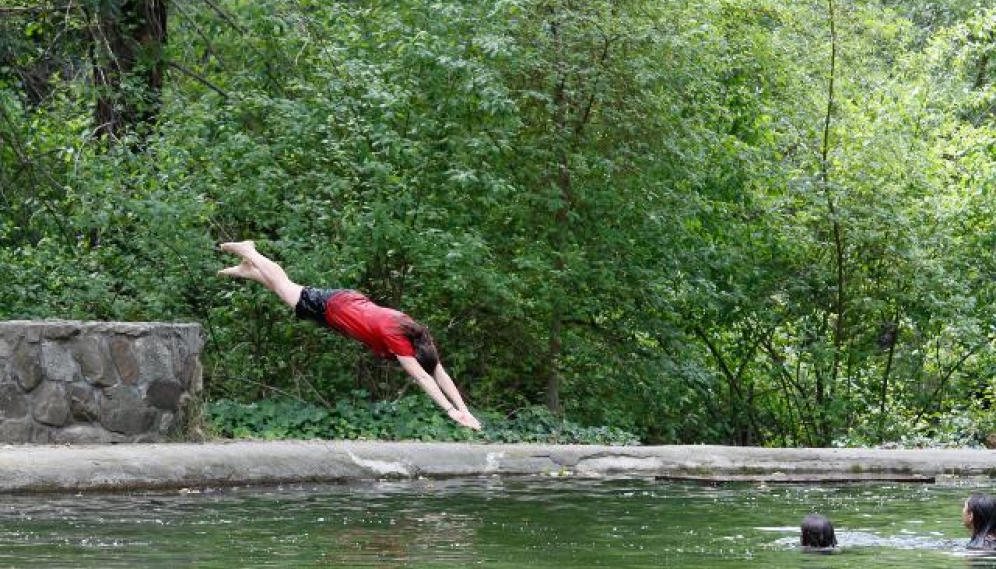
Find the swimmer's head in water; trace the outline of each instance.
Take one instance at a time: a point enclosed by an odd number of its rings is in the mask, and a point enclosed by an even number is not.
[[[817,514],[809,514],[803,520],[801,526],[801,544],[803,547],[826,548],[835,547],[837,543],[833,526],[829,519],[824,516]]]
[[[984,541],[986,537],[996,535],[996,499],[986,494],[974,493],[966,500],[963,510],[963,524],[973,532],[969,547],[973,547]]]

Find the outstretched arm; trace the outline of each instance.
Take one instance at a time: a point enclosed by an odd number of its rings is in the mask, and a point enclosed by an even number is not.
[[[476,430],[480,430],[480,423],[467,410],[461,399],[459,402],[463,408],[458,408],[444,395],[435,379],[426,372],[414,357],[404,356],[396,356],[404,371],[415,380],[434,402],[444,409],[452,420],[466,427]]]
[[[461,395],[450,377],[445,370],[441,363],[436,366],[432,376],[439,387],[447,397],[460,411],[469,411]]]

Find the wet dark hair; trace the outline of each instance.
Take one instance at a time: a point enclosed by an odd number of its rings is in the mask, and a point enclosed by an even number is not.
[[[401,324],[402,333],[407,337],[412,344],[415,354],[415,358],[423,369],[431,376],[439,363],[439,359],[438,352],[433,339],[427,327],[413,320],[409,320]]]
[[[968,498],[965,507],[972,515],[972,535],[968,544],[968,548],[991,548],[992,546],[986,543],[986,536],[996,535],[996,499],[987,494],[973,493]]]
[[[826,548],[836,547],[837,543],[833,526],[830,520],[824,516],[817,514],[809,514],[802,520],[801,529],[801,544],[803,547]]]

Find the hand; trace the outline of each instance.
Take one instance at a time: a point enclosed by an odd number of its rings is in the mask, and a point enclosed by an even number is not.
[[[478,431],[481,429],[481,424],[476,418],[467,411],[461,411],[452,406],[447,411],[448,416],[457,423],[465,427]]]
[[[464,413],[465,417],[469,419],[473,424],[471,428],[475,430],[480,431],[482,426],[479,420],[475,417],[467,410],[462,413]]]

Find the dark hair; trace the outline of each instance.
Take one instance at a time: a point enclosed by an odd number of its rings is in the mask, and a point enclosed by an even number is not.
[[[801,544],[803,547],[826,548],[836,547],[837,543],[833,526],[830,520],[824,516],[817,514],[809,514],[803,520],[801,526]]]
[[[413,320],[409,320],[401,324],[401,330],[411,343],[415,352],[415,358],[423,369],[431,376],[439,363],[439,359],[438,352],[433,339],[427,327]]]
[[[991,545],[986,544],[986,537],[996,534],[996,499],[986,494],[972,493],[966,502],[965,508],[972,514],[971,527],[972,535],[968,544],[968,548],[990,548]]]

